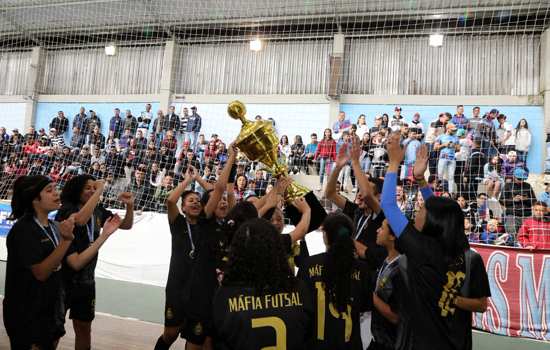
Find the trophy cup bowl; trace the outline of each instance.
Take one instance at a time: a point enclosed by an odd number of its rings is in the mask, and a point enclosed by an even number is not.
[[[235,142],[236,146],[252,161],[258,161],[264,164],[276,179],[282,176],[288,176],[288,170],[286,164],[278,159],[278,138],[271,122],[261,120],[252,122],[245,118],[246,109],[243,103],[239,101],[232,101],[228,107],[228,114],[234,119],[239,119],[242,123],[242,128]],[[284,198],[287,203],[292,203],[295,199],[303,197],[306,201],[311,209],[311,218],[308,232],[314,231],[319,227],[326,216],[326,211],[317,198],[314,193],[304,186],[292,182],[288,187],[285,193]],[[285,214],[293,225],[297,225],[301,217],[300,213],[294,206],[290,205],[285,210]]]
[[[239,101],[232,101],[228,107],[228,114],[234,119],[239,119],[242,123],[242,128],[235,142],[238,149],[246,155],[249,160],[254,161],[258,161],[264,164],[274,177],[288,176],[288,170],[286,165],[278,159],[278,145],[279,141],[275,131],[271,122],[261,120],[253,122],[245,119],[246,109],[243,103]],[[287,189],[285,193],[285,201],[291,202],[297,198],[305,196],[310,190],[303,186],[293,182]]]

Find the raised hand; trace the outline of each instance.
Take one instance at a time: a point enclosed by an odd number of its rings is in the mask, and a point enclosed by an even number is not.
[[[97,192],[97,190],[102,191],[104,189],[105,183],[105,179],[99,179],[95,181],[94,182],[94,187]]]
[[[113,233],[119,228],[122,221],[122,220],[118,214],[114,215],[108,219],[106,221],[103,227],[102,234],[102,235],[106,235],[109,236]]]
[[[72,214],[65,220],[61,222],[60,221],[59,228],[61,239],[62,239],[66,241],[71,241],[75,238],[74,237],[73,231],[75,226],[75,217],[74,219],[75,214]]]
[[[400,133],[393,133],[388,137],[387,148],[388,154],[390,162],[398,166],[403,161],[405,153],[405,149],[400,145],[401,138]]]
[[[195,176],[195,172],[193,167],[192,166],[188,166],[185,175],[184,180],[188,180],[189,181],[193,180],[194,176]]]
[[[300,213],[304,213],[305,211],[310,210],[310,207],[306,200],[304,198],[300,197],[301,198],[297,198],[292,204],[297,208]]]
[[[280,177],[277,181],[275,187],[276,193],[280,195],[284,195],[285,192],[288,187],[293,181],[293,179],[287,176],[283,177]]]
[[[343,143],[338,152],[335,164],[336,164],[337,167],[341,168],[346,165],[349,160],[350,160],[350,156],[348,154],[348,145],[347,143]]]
[[[236,146],[235,142],[232,142],[229,146],[227,150],[228,152],[228,157],[235,159],[237,155],[238,154],[238,150]]]
[[[418,179],[423,178],[428,166],[429,156],[428,148],[427,145],[421,145],[418,149],[416,155],[416,161],[414,165],[413,172],[413,176]]]
[[[119,200],[127,206],[129,205],[133,205],[134,203],[134,197],[132,193],[130,192],[123,192],[119,194],[118,199]]]
[[[351,149],[350,153],[350,157],[352,161],[359,161],[360,156],[362,151],[358,138],[352,138]]]

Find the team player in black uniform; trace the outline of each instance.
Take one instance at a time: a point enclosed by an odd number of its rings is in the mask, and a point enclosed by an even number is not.
[[[394,349],[396,344],[398,327],[407,327],[407,322],[400,318],[399,311],[406,289],[403,281],[402,274],[407,273],[404,270],[406,265],[402,263],[402,259],[407,260],[395,249],[395,244],[396,238],[389,225],[387,220],[384,220],[377,233],[377,244],[386,248],[388,254],[387,257],[376,274],[375,289],[373,293],[373,309],[372,316],[371,331],[373,338],[367,350],[390,350]],[[407,333],[404,328],[402,332]]]
[[[386,256],[386,250],[381,246],[376,243],[377,230],[382,224],[385,218],[380,206],[380,195],[382,187],[382,180],[375,178],[369,180],[361,169],[359,159],[361,152],[361,148],[359,142],[353,137],[351,145],[344,144],[340,149],[337,158],[334,171],[332,172],[327,184],[325,196],[330,200],[346,214],[351,218],[355,225],[355,230],[352,235],[359,256],[366,261],[369,272],[373,273],[380,267]],[[359,189],[357,193],[355,203],[350,201],[336,191],[336,185],[339,174],[341,170],[350,160],[357,180]]]
[[[61,263],[73,240],[74,216],[58,224],[48,219],[48,214],[53,211],[59,209],[61,202],[54,183],[46,176],[23,176],[15,181],[11,204],[12,212],[10,219],[17,220],[9,232],[7,238],[7,262],[5,286],[5,296],[3,302],[3,319],[12,349],[22,350],[35,349],[47,350],[56,348],[58,339],[65,334],[64,325],[61,273]]]
[[[79,175],[70,179],[65,185],[61,194],[62,206],[55,217],[58,222],[73,215],[75,222],[75,237],[63,263],[63,276],[65,291],[65,303],[67,310],[70,310],[69,316],[72,320],[75,333],[75,350],[82,350],[91,349],[91,324],[95,316],[95,269],[100,248],[112,233],[118,229],[131,229],[133,224],[133,196],[129,193],[121,193],[119,198],[126,206],[126,213],[123,220],[118,217],[98,203],[103,192],[105,181],[96,179],[90,175]],[[103,227],[103,233],[99,235]]]
[[[191,273],[193,262],[197,255],[197,247],[195,243],[199,238],[199,220],[202,210],[201,200],[197,192],[186,190],[193,180],[192,169],[188,168],[183,181],[170,193],[166,201],[168,218],[172,240],[171,258],[166,288],[165,317],[164,331],[157,341],[155,350],[168,349],[177,338],[181,331],[185,321],[184,298],[184,289]],[[181,214],[177,204],[181,197],[181,210],[184,215]]]
[[[287,262],[287,256],[275,227],[264,219],[253,219],[244,223],[237,231],[232,241],[228,263],[221,286],[214,297],[213,308],[213,316],[216,335],[216,349],[236,349],[240,350],[269,348],[274,349],[302,350],[307,348],[307,340],[309,336],[313,314],[313,305],[306,286],[294,277]]]
[[[367,271],[366,264],[356,259],[355,250],[352,235],[354,231],[353,223],[345,214],[331,214],[326,217],[322,225],[323,236],[327,252],[307,258],[297,276],[305,281],[314,297],[316,308],[316,315],[313,328],[314,334],[307,349],[362,349],[360,325],[360,313],[372,308],[371,300],[370,277]]]
[[[228,159],[213,189],[206,192],[202,198],[203,212],[199,221],[200,233],[195,241],[196,251],[196,257],[193,261],[190,275],[183,292],[183,305],[185,312],[185,321],[181,333],[186,342],[186,349],[212,349],[211,337],[213,328],[211,307],[214,294],[219,285],[218,276],[223,270],[228,257],[228,249],[230,244],[229,237],[224,229],[225,221],[230,204],[235,202],[230,176],[236,157],[237,151],[233,143],[228,149]],[[196,173],[195,168],[190,168],[192,175]],[[225,195],[224,193],[229,186],[231,190]]]
[[[404,305],[403,311],[410,323],[410,335],[399,345],[397,349],[471,349],[471,318],[465,323],[464,311],[483,311],[486,306],[486,298],[477,296],[490,294],[488,290],[481,289],[472,293],[473,287],[464,288],[467,275],[474,276],[468,269],[468,255],[469,246],[464,233],[464,215],[456,202],[447,198],[435,197],[426,183],[424,176],[428,161],[427,146],[422,146],[419,150],[413,172],[425,200],[425,205],[416,215],[414,224],[410,223],[397,206],[396,199],[397,172],[404,157],[404,149],[400,146],[400,134],[392,134],[387,145],[390,161],[383,188],[381,205],[389,223],[397,238],[397,249],[407,257],[407,301]],[[465,293],[470,294],[474,297],[466,297]]]

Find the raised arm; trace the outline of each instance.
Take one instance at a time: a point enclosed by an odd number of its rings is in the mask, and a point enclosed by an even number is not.
[[[413,175],[418,184],[424,200],[426,200],[430,197],[433,196],[433,192],[431,188],[428,184],[425,179],[425,175],[428,165],[429,157],[429,153],[427,145],[423,145],[418,148],[416,155],[416,161],[414,165],[413,171]]]
[[[292,178],[288,177],[282,177],[277,180],[274,188],[267,194],[254,204],[258,210],[260,218],[270,209],[278,205],[279,202],[282,198],[287,188],[292,182]]]
[[[118,215],[114,215],[106,221],[103,227],[101,235],[86,249],[80,253],[75,252],[67,257],[67,263],[73,270],[78,271],[87,265],[97,254],[100,248],[106,241],[110,236],[113,233],[120,227],[122,221]]]
[[[134,207],[134,197],[132,193],[128,192],[123,192],[119,194],[118,198],[121,202],[125,204],[126,210],[125,215],[118,227],[123,230],[128,230],[133,227]]]
[[[367,204],[376,214],[380,213],[381,209],[379,200],[376,197],[373,190],[373,184],[369,181],[367,177],[363,171],[360,165],[359,159],[361,154],[361,149],[359,141],[355,137],[352,141],[352,145],[350,154],[352,167],[357,181],[360,192]]]
[[[300,220],[293,231],[289,233],[291,237],[293,243],[303,239],[307,233],[310,224],[311,216],[311,209],[307,202],[304,198],[298,198],[292,203],[298,210],[302,215]]]
[[[408,223],[408,220],[398,207],[396,200],[397,172],[400,164],[404,157],[404,150],[400,144],[400,137],[399,133],[393,133],[389,138],[387,145],[387,147],[389,158],[389,166],[384,181],[381,204],[382,209],[393,231],[398,238],[403,232]]]
[[[93,186],[95,187],[94,193],[80,210],[74,215],[75,224],[81,226],[87,224],[91,217],[96,207],[99,202],[104,189],[105,181],[102,179],[94,182]]]
[[[327,199],[328,199],[341,209],[345,207],[346,202],[346,198],[337,192],[336,187],[337,181],[339,174],[342,169],[350,159],[349,155],[347,153],[348,145],[344,143],[340,148],[335,163],[335,167],[330,176],[327,183],[325,191],[325,195]]]
[[[178,184],[178,186],[170,192],[166,200],[166,202],[168,217],[169,222],[172,223],[177,218],[180,213],[179,209],[177,205],[178,201],[183,193],[192,181],[193,177],[191,167],[188,167],[184,180]]]
[[[227,188],[227,185],[232,168],[235,161],[237,152],[233,143],[228,147],[228,158],[217,181],[206,205],[204,210],[207,217],[211,217],[213,214],[219,201],[222,199],[223,195]]]

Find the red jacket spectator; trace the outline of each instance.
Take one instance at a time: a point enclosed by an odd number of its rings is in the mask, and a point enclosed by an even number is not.
[[[326,140],[324,139],[319,142],[314,158],[316,160],[320,158],[329,158],[333,161],[337,160],[336,159],[336,141],[333,139]]]
[[[533,216],[524,220],[523,223],[518,232],[518,240],[522,247],[540,249],[550,249],[550,222],[546,220],[545,216],[547,209],[546,203],[540,202],[536,202],[533,206],[532,213],[533,211]]]

